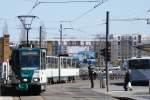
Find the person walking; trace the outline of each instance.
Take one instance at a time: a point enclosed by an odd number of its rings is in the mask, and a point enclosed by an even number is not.
[[[124,84],[124,90],[127,91],[128,91],[128,87],[129,81],[131,83],[131,70],[128,70],[125,75]],[[130,85],[131,85],[132,84],[130,84]]]
[[[91,83],[91,88],[94,88],[94,84],[93,77],[94,79],[93,72],[93,71],[90,64],[89,63],[88,70],[89,76]]]

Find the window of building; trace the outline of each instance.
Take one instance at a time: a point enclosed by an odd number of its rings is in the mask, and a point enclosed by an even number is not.
[[[76,46],[76,41],[72,41],[72,46]]]
[[[134,45],[136,45],[136,42],[134,42]]]
[[[121,52],[118,52],[118,56],[121,56]]]
[[[67,45],[67,41],[63,41],[63,45]]]
[[[76,41],[76,46],[80,46],[80,41]]]
[[[118,40],[120,40],[120,36],[118,36]]]
[[[136,40],[136,36],[135,35],[134,40]]]
[[[84,45],[84,41],[83,41],[80,42],[82,47]]]
[[[67,45],[70,46],[72,45],[72,41],[68,41]]]
[[[91,45],[91,43],[92,42],[88,41],[87,40],[86,45]]]

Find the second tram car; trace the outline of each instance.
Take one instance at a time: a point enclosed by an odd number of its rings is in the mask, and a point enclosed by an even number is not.
[[[73,58],[74,57],[64,56],[47,56],[46,59],[46,73],[49,84],[50,83],[63,81],[70,80],[75,80],[75,78],[79,76],[79,65],[78,60]]]

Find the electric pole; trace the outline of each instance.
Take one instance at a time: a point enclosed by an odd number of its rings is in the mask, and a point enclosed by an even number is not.
[[[39,36],[40,34],[39,39],[39,45],[41,49],[41,44],[42,38],[41,40],[42,32],[42,26],[40,26],[40,32]]]
[[[106,44],[105,53],[106,51],[105,55],[105,59],[106,73],[106,82],[107,88],[107,92],[109,92],[109,74],[108,61],[108,42],[109,28],[109,12],[107,10],[106,15]]]
[[[62,54],[62,24],[60,24],[60,30],[59,28],[60,34],[60,47],[59,54]]]
[[[59,55],[58,53],[59,57],[62,55],[62,24],[60,24],[60,30],[59,28],[60,36],[60,42]],[[61,73],[60,69],[61,67],[61,63],[59,63],[59,83],[61,80],[60,73]],[[59,60],[61,60],[60,57]]]

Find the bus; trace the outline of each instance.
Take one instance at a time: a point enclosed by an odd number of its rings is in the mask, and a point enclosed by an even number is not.
[[[126,70],[130,69],[131,70],[131,74],[132,82],[148,82],[150,79],[150,57],[144,57],[136,58],[138,57],[134,57],[130,58],[125,61],[124,62],[123,66]]]

